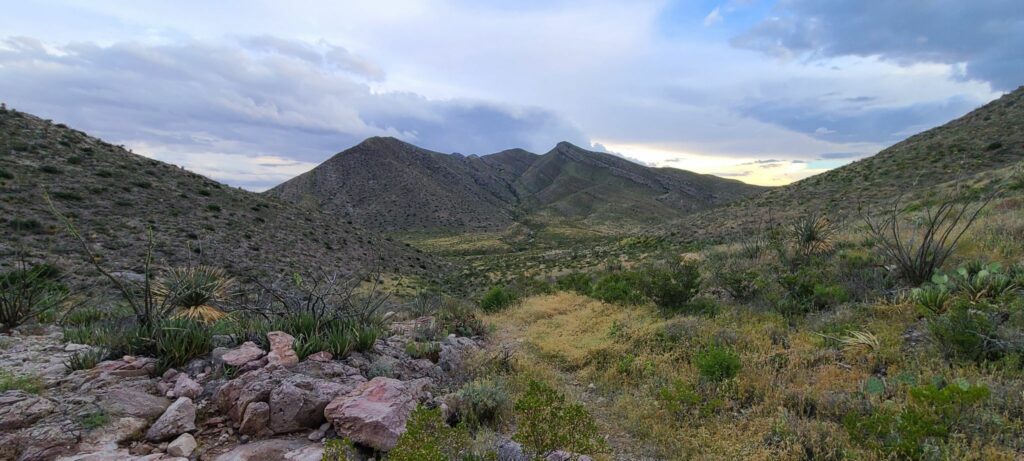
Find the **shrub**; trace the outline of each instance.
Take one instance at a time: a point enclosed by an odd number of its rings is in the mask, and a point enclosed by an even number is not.
[[[5,370],[0,370],[0,392],[4,392],[12,390],[19,390],[33,394],[38,394],[43,388],[43,382],[39,377],[32,375],[16,375],[9,371]]]
[[[357,351],[363,352],[371,350],[376,342],[384,333],[383,328],[377,324],[365,323],[355,323],[352,328],[354,335],[353,348]]]
[[[644,294],[640,289],[641,285],[641,281],[638,273],[628,272],[615,272],[606,275],[599,279],[593,288],[591,296],[605,302],[624,305],[634,305],[641,304],[644,300]]]
[[[458,390],[452,403],[452,407],[462,423],[466,424],[469,429],[475,429],[485,425],[497,430],[510,413],[512,408],[512,401],[504,385],[499,381],[493,379],[481,378],[468,383]]]
[[[695,357],[695,363],[701,376],[706,379],[713,382],[719,382],[734,378],[737,374],[741,367],[740,357],[731,349],[724,346],[712,345],[697,353]]]
[[[354,461],[362,459],[357,448],[355,447],[354,443],[347,439],[330,439],[325,442],[324,449],[324,453],[322,457],[322,461]]]
[[[452,299],[449,299],[442,302],[440,307],[437,312],[435,320],[439,329],[448,334],[453,333],[459,336],[482,336],[487,333],[487,329],[482,320],[478,318],[474,306],[468,303]]]
[[[174,268],[165,271],[157,281],[154,291],[157,296],[162,298],[175,317],[185,318],[210,323],[220,319],[225,315],[215,304],[225,299],[229,296],[233,280],[222,269],[200,265]]]
[[[436,363],[438,361],[441,348],[439,343],[432,341],[411,341],[406,343],[405,352],[411,357],[415,359],[424,359],[424,358]]]
[[[18,269],[0,275],[0,331],[8,331],[28,321],[34,320],[43,313],[52,311],[62,304],[68,297],[68,289],[57,281],[59,272],[53,265],[38,265],[30,266],[24,261],[20,261]]]
[[[756,295],[760,276],[756,271],[748,269],[741,269],[725,261],[718,261],[714,266],[714,270],[712,277],[714,284],[729,294],[729,296],[736,300],[742,301],[751,299]]]
[[[777,310],[784,315],[792,316],[825,309],[846,301],[850,298],[844,287],[823,280],[820,271],[814,270],[806,266],[794,273],[783,274],[779,279],[779,283],[784,288],[785,299],[776,305]]]
[[[541,459],[557,449],[580,454],[594,454],[607,451],[606,441],[598,434],[598,429],[592,417],[581,404],[567,402],[565,396],[546,384],[531,379],[525,392],[514,404],[517,426],[513,439],[521,444],[527,453],[537,459]]]
[[[71,372],[75,371],[92,369],[98,364],[106,359],[110,355],[106,349],[98,347],[75,352],[64,362],[65,367]]]
[[[480,301],[480,306],[483,311],[488,312],[498,312],[512,306],[518,301],[518,297],[515,292],[508,288],[500,286],[495,286],[486,292]]]
[[[698,297],[691,300],[682,307],[684,308],[676,310],[678,313],[693,314],[698,314],[711,317],[716,315],[720,310],[719,302],[715,299],[710,297]]]
[[[212,350],[212,334],[205,324],[185,318],[178,319],[167,319],[160,322],[154,331],[154,349],[161,369],[183,366],[195,358],[207,355]]]
[[[980,362],[987,360],[997,359],[1003,351],[1003,342],[998,339],[997,326],[989,314],[978,309],[970,304],[961,302],[953,306],[945,315],[931,319],[928,324],[928,328],[939,348],[947,359],[961,359]]]
[[[574,272],[558,279],[555,286],[560,290],[574,292],[578,294],[586,295],[590,293],[592,288],[593,282],[590,274],[579,272]]]
[[[675,264],[665,269],[647,269],[644,274],[644,289],[647,295],[660,309],[670,312],[677,312],[685,310],[686,306],[700,290],[701,284],[701,275],[696,265],[692,264]]]
[[[79,421],[84,429],[96,429],[105,426],[110,423],[111,419],[109,415],[104,410],[100,410],[88,413],[80,416]]]
[[[905,215],[909,212],[904,208],[900,208],[898,200],[894,202],[891,208],[882,212],[880,218],[874,218],[862,213],[863,218],[875,246],[891,264],[897,267],[899,276],[914,286],[920,285],[928,281],[954,251],[960,239],[975,221],[981,212],[994,197],[986,197],[977,205],[964,197],[950,196],[940,202],[937,206],[926,209],[923,216],[919,219],[909,220]]]
[[[942,387],[932,384],[909,389],[909,406],[899,411],[885,408],[866,416],[853,413],[844,417],[844,425],[854,440],[888,456],[900,459],[924,459],[928,453],[937,449],[932,443],[936,440],[944,441],[958,428],[971,406],[988,398],[990,390],[982,385],[971,385],[964,381]]]
[[[919,312],[926,316],[940,315],[946,312],[946,308],[951,298],[950,290],[945,286],[941,285],[925,286],[912,290],[912,295]]]
[[[443,461],[462,460],[466,456],[470,454],[469,450],[471,439],[469,432],[463,427],[452,428],[446,425],[441,417],[439,409],[430,409],[420,406],[415,409],[409,417],[406,426],[406,431],[400,436],[396,445],[388,454],[388,461]]]

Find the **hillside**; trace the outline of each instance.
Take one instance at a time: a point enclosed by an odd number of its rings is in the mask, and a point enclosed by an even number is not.
[[[591,225],[650,223],[719,205],[760,192],[763,188],[735,181],[668,168],[649,168],[612,155],[588,151],[564,142],[544,155],[536,155],[520,149],[513,149],[481,157],[443,154],[422,149],[392,138],[372,138],[336,155],[312,170],[266,192],[292,202],[315,207],[372,229],[391,231],[439,230],[469,232],[500,230],[529,217],[578,221]]]
[[[146,227],[154,229],[155,261],[177,264],[190,260],[218,265],[236,273],[253,270],[265,273],[287,273],[309,267],[352,272],[380,262],[386,272],[412,274],[438,270],[432,259],[400,244],[385,240],[354,225],[270,197],[233,188],[180,168],[134,154],[73,129],[12,110],[2,110],[0,116],[0,222],[5,237],[0,244],[0,262],[11,263],[14,252],[24,250],[36,254],[82,261],[77,245],[48,210],[42,191],[48,191],[58,209],[72,217],[80,231],[95,244],[95,250],[113,269],[139,271],[146,244]]]
[[[976,175],[1008,166],[1024,158],[1024,86],[953,121],[910,137],[872,156],[841,167],[721,208],[691,215],[667,227],[667,231],[689,238],[716,238],[733,236],[756,229],[769,219],[779,223],[787,217],[811,210],[825,211],[839,221],[854,216],[859,206],[871,209],[890,203],[902,195],[905,202],[924,198],[939,185],[960,179],[968,182]]]

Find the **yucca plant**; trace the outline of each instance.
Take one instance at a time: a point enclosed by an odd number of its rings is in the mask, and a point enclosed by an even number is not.
[[[104,348],[91,348],[73,353],[64,363],[65,367],[70,371],[87,370],[94,368],[98,364],[106,359],[109,355],[109,351]]]
[[[839,343],[842,345],[843,349],[848,351],[863,350],[870,352],[874,352],[879,350],[881,346],[880,340],[872,333],[865,331],[850,331],[848,335],[839,339]]]
[[[351,326],[345,323],[336,323],[322,333],[322,341],[324,349],[329,352],[336,358],[342,358],[350,353],[356,345],[356,336]]]
[[[833,240],[838,228],[824,215],[819,213],[810,213],[797,218],[790,226],[790,238],[799,257],[806,258],[831,252],[834,248]]]
[[[163,273],[154,287],[154,293],[166,305],[170,315],[175,318],[182,318],[200,321],[206,323],[212,323],[224,317],[225,313],[215,305],[228,297],[234,282],[222,269],[202,265],[172,268]]]
[[[32,320],[47,312],[51,312],[64,303],[68,298],[68,291],[65,286],[56,281],[58,271],[51,265],[30,265],[23,259],[18,265],[17,269],[0,275],[0,331],[6,331]]]

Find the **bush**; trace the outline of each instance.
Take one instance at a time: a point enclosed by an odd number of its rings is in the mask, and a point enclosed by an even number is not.
[[[696,265],[692,264],[675,264],[666,269],[654,268],[644,271],[644,290],[649,298],[662,310],[670,312],[679,312],[685,310],[687,305],[697,294],[700,290],[701,284],[701,275]]]
[[[162,299],[175,316],[211,323],[224,317],[224,312],[215,305],[224,300],[229,296],[233,280],[222,269],[202,265],[171,268],[163,273],[155,285],[154,294]]]
[[[508,288],[500,286],[495,286],[486,292],[480,301],[480,306],[483,311],[491,313],[498,312],[514,305],[518,300],[517,294]]]
[[[167,319],[160,322],[154,332],[154,350],[159,363],[159,368],[164,369],[180,367],[186,364],[192,359],[209,354],[212,348],[212,334],[204,323],[182,318],[180,319]]]
[[[980,362],[999,358],[1004,350],[1003,343],[998,337],[997,326],[989,314],[981,310],[977,306],[961,301],[955,305],[944,315],[931,319],[928,323],[928,328],[940,350],[947,359],[959,359]]]
[[[586,295],[590,293],[592,288],[593,282],[590,274],[580,272],[576,272],[564,276],[558,279],[555,286],[560,290],[565,291],[574,292],[578,294]]]
[[[628,272],[615,272],[604,276],[597,281],[592,290],[591,296],[604,302],[625,305],[635,305],[643,303],[644,299],[644,295],[641,289],[642,283],[638,273]]]
[[[963,380],[955,384],[941,387],[934,384],[912,388],[909,392],[909,405],[901,411],[885,408],[869,415],[849,414],[844,419],[844,425],[854,440],[890,457],[901,459],[925,459],[927,454],[938,449],[933,443],[937,440],[944,441],[961,425],[971,406],[988,398],[990,390],[982,385],[971,385]]]
[[[920,313],[925,316],[931,316],[944,314],[951,297],[950,291],[946,286],[938,285],[931,285],[916,288],[911,292],[917,308]]]
[[[95,347],[88,349],[75,352],[63,363],[69,372],[81,370],[88,370],[93,368],[98,364],[106,359],[109,355],[108,351],[103,348]]]
[[[469,428],[474,430],[482,426],[487,426],[493,429],[498,430],[511,411],[512,407],[512,401],[504,385],[500,382],[493,379],[481,378],[466,384],[456,393],[452,406],[461,421]]]
[[[0,275],[0,331],[8,331],[26,322],[34,320],[42,314],[53,311],[67,299],[68,291],[66,287],[57,281],[59,272],[54,266],[46,264],[30,266],[22,260],[20,268]]]
[[[406,343],[405,352],[411,357],[415,359],[424,359],[424,358],[436,363],[438,361],[441,348],[439,343],[431,341],[419,342],[421,341],[411,341]]]
[[[820,271],[805,267],[794,273],[785,274],[779,277],[779,282],[784,291],[784,299],[776,305],[777,310],[785,316],[793,316],[826,309],[847,301],[850,296],[842,286],[823,280]]]
[[[697,353],[695,357],[695,363],[701,376],[706,379],[713,382],[719,382],[734,378],[737,374],[741,367],[740,357],[733,350],[724,346],[712,345]]]
[[[598,429],[592,417],[581,404],[567,402],[565,396],[546,384],[531,379],[524,394],[514,404],[517,426],[513,439],[521,444],[525,452],[536,458],[541,458],[556,450],[563,450],[580,454],[595,454],[607,451],[606,441],[598,434]]]
[[[441,417],[439,409],[430,409],[420,406],[415,409],[409,417],[406,426],[406,431],[400,436],[396,445],[388,454],[387,459],[391,461],[446,461],[461,460],[470,454],[471,437],[468,431],[462,427],[453,428],[446,425]]]
[[[478,318],[474,306],[468,303],[452,299],[446,299],[441,304],[437,311],[435,319],[438,327],[443,333],[448,334],[454,333],[459,336],[471,337],[472,336],[482,336],[487,333],[487,329],[482,320]]]

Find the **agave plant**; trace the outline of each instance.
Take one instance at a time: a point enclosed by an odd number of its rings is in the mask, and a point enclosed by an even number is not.
[[[215,305],[228,296],[235,281],[221,269],[208,266],[199,265],[174,268],[167,270],[157,282],[154,288],[155,295],[160,298],[173,318],[183,318],[201,321],[207,323],[212,323],[223,317],[225,313]]]

